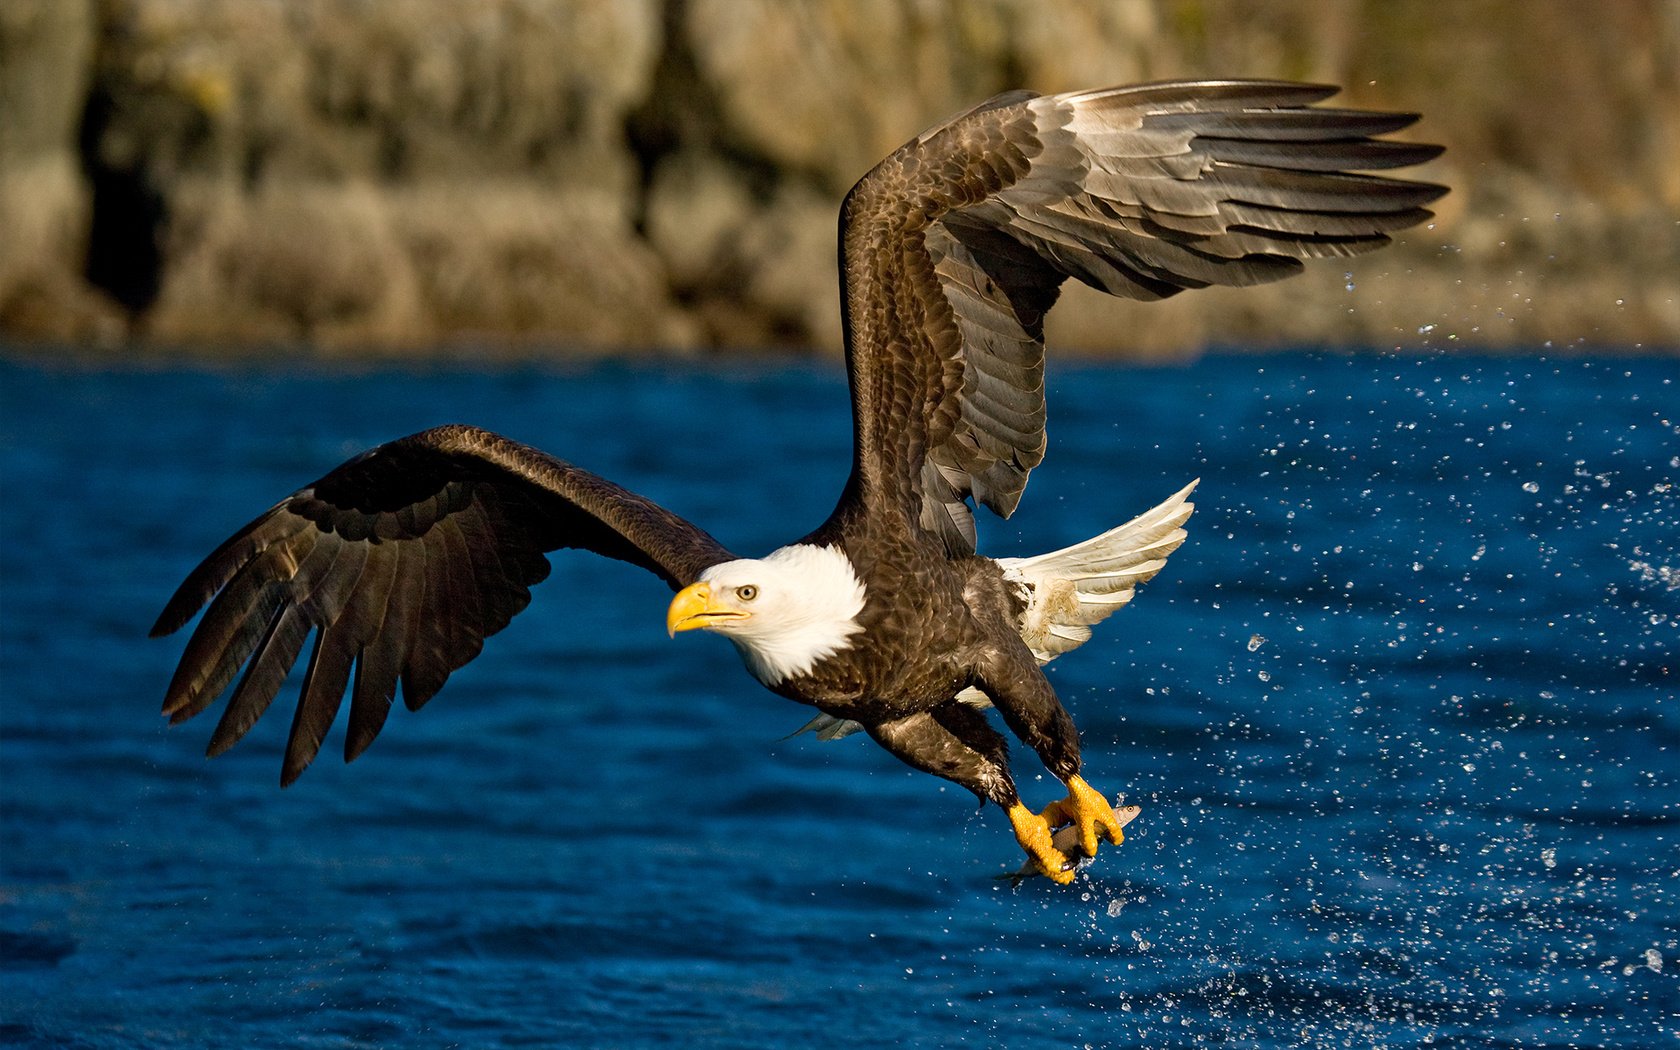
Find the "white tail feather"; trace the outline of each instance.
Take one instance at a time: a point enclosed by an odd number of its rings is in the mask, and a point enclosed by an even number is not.
[[[1026,606],[1018,627],[1024,640],[1042,665],[1083,643],[1091,636],[1091,627],[1131,601],[1136,587],[1152,578],[1164,567],[1166,559],[1188,536],[1183,526],[1195,508],[1187,499],[1199,478],[1159,505],[1116,528],[1078,544],[1035,557],[997,559],[1006,580],[1016,585]],[[842,738],[862,729],[859,723],[820,713],[794,734],[811,731],[824,741]],[[981,691],[969,687],[956,698],[982,708],[992,706]]]
[[[1090,628],[1130,601],[1136,588],[1163,569],[1167,557],[1182,544],[1187,535],[1183,527],[1195,507],[1186,500],[1198,482],[1193,481],[1166,501],[1117,528],[1070,547],[1034,557],[998,559],[1006,579],[1021,586],[1027,607],[1019,626],[1023,638],[1042,664],[1089,639]]]

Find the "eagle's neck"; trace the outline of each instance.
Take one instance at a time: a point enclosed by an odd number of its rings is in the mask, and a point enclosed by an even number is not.
[[[779,605],[774,616],[763,616],[748,629],[730,634],[750,672],[764,684],[772,687],[812,670],[819,661],[850,648],[853,637],[863,630],[858,618],[865,604],[866,590],[850,560],[839,547],[795,544],[776,550],[761,560],[774,565],[782,576],[793,583],[791,601]]]

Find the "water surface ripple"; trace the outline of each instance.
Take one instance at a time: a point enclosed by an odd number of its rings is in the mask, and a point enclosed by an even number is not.
[[[843,482],[850,435],[843,374],[819,365],[327,372],[270,367],[115,371],[0,363],[0,770],[0,1043],[40,1047],[731,1046],[1672,1046],[1680,1035],[1679,853],[1680,367],[1669,361],[1298,356],[1213,358],[1185,368],[1051,368],[1051,448],[1014,521],[981,520],[988,553],[1027,554],[1094,535],[1200,477],[1190,540],[1137,601],[1052,672],[1082,729],[1089,779],[1146,808],[1127,839],[1070,889],[992,881],[1019,860],[1004,821],[957,789],[909,771],[864,741],[783,740],[807,714],[756,687],[719,638],[664,635],[665,587],[620,563],[562,553],[531,607],[420,715],[400,710],[354,769],[335,760],[341,727],[296,787],[276,788],[291,696],[224,759],[203,760],[210,721],[167,731],[156,710],[182,639],[146,641],[148,623],[194,561],[260,509],[367,445],[443,421],[476,422],[554,451],[688,514],[742,553],[761,553],[820,522]],[[1028,802],[1047,802],[1055,785],[1017,757]]]

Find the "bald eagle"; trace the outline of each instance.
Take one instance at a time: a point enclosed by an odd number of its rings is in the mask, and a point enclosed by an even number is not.
[[[1029,863],[1057,882],[1071,881],[1078,856],[1056,848],[1054,830],[1086,857],[1123,836],[1111,803],[1082,779],[1078,732],[1040,666],[1088,638],[1092,626],[1126,603],[1184,539],[1190,487],[1113,532],[1041,557],[996,560],[976,553],[975,505],[1009,517],[1046,449],[1043,320],[1068,276],[1117,296],[1154,301],[1188,288],[1268,282],[1300,272],[1303,258],[1363,254],[1424,219],[1444,187],[1367,174],[1430,160],[1439,148],[1379,139],[1417,116],[1317,107],[1335,88],[1266,81],[1193,81],[1043,96],[1020,91],[997,96],[918,135],[865,175],[845,197],[840,216],[842,319],[854,423],[851,472],[831,517],[810,534],[759,558],[742,558],[673,512],[566,461],[478,428],[445,425],[373,448],[284,499],[226,541],[187,577],[154,624],[154,637],[178,630],[209,602],[168,687],[162,710],[177,724],[202,712],[240,675],[208,746],[212,756],[233,745],[265,711],[311,634],[314,640],[283,760],[283,785],[312,762],[348,691],[347,762],[362,753],[381,730],[399,687],[407,707],[418,710],[518,612],[550,569],[545,552],[577,547],[651,570],[677,591],[666,613],[671,634],[701,628],[727,637],[764,687],[817,710],[808,727],[829,738],[857,728],[907,764],[959,784],[1004,810]],[[1007,741],[983,713],[987,705],[1068,789],[1039,813],[1024,806],[1010,773]]]

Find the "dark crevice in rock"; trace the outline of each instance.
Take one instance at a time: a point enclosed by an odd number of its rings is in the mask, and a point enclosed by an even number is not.
[[[680,149],[685,142],[704,141],[722,122],[720,106],[704,82],[686,35],[686,0],[665,0],[662,9],[662,45],[645,100],[628,114],[625,123],[626,142],[639,170],[638,194],[632,213],[637,234],[646,235],[648,202],[659,161]]]
[[[725,162],[754,199],[769,202],[779,187],[792,180],[821,186],[828,182],[821,173],[783,164],[740,141],[731,127],[722,101],[699,67],[687,30],[687,0],[665,0],[662,10],[663,45],[644,102],[628,114],[625,132],[628,145],[640,172],[639,197],[634,212],[637,231],[645,233],[647,201],[660,160],[685,148],[701,149]]]
[[[760,205],[769,205],[787,182],[807,178],[807,174],[793,171],[743,142],[731,126],[724,103],[703,72],[688,33],[688,0],[664,0],[661,11],[662,49],[655,64],[645,100],[625,117],[625,139],[639,174],[631,214],[636,235],[650,242],[649,216],[662,162],[687,150],[710,157],[729,170],[731,180]],[[676,303],[698,323],[708,342],[721,345],[736,339],[743,330],[755,333],[755,337],[807,343],[810,335],[796,319],[774,319],[742,293],[751,279],[749,261],[726,253],[699,283],[671,278],[670,293]]]
[[[104,10],[95,38],[92,77],[81,112],[76,144],[80,169],[89,191],[90,213],[83,275],[89,284],[105,293],[125,311],[133,335],[159,298],[167,273],[172,194],[177,193],[181,172],[212,167],[212,123],[201,98],[195,97],[190,86],[156,74],[138,76],[132,11],[116,5]]]
[[[126,163],[112,163],[102,155],[101,144],[116,117],[117,104],[107,86],[97,83],[90,92],[82,120],[78,141],[82,171],[90,191],[91,210],[84,275],[89,282],[112,297],[127,312],[131,323],[137,323],[155,302],[162,287],[164,259],[163,240],[169,221],[168,201],[162,185],[142,158]]]

